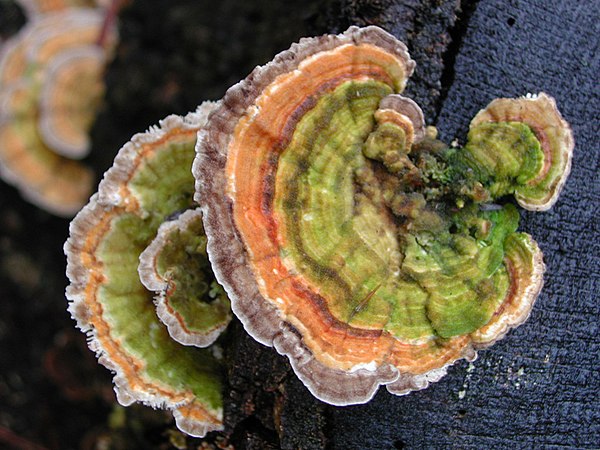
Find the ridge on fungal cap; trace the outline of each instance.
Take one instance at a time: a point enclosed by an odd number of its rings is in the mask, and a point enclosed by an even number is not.
[[[410,125],[412,135],[414,136],[411,142],[420,141],[426,136],[426,128],[424,115],[420,107],[412,99],[396,94],[392,94],[383,98],[379,104],[378,113],[389,111],[399,115],[405,117]]]
[[[542,211],[551,208],[556,202],[570,172],[574,140],[572,131],[569,125],[562,117],[557,107],[554,99],[545,93],[512,99],[508,98],[495,99],[475,116],[470,125],[472,135],[480,128],[485,128],[487,123],[510,122],[516,122],[526,124],[531,129],[539,142],[543,153],[543,158],[536,171],[531,177],[515,189],[515,199],[525,209],[536,211]]]
[[[48,65],[47,76],[43,84],[40,95],[40,109],[39,128],[45,142],[59,154],[72,158],[80,158],[89,153],[90,145],[90,139],[88,133],[94,119],[97,107],[104,93],[104,86],[102,80],[102,76],[106,55],[104,50],[97,46],[90,45],[77,47],[58,56]]]
[[[150,245],[140,254],[140,264],[138,269],[141,281],[147,289],[156,293],[155,299],[158,318],[168,327],[169,333],[176,341],[186,345],[193,345],[199,347],[206,347],[212,344],[224,330],[231,319],[230,301],[219,284],[215,281],[206,280],[207,275],[213,277],[206,252],[206,239],[202,224],[202,215],[200,209],[186,210],[174,220],[167,221],[160,225],[156,236]]]
[[[114,382],[118,401],[125,406],[135,401],[172,410],[178,427],[186,433],[199,437],[222,426],[221,367],[211,350],[181,346],[170,337],[166,328],[157,318],[152,300],[152,293],[145,289],[138,277],[139,256],[152,240],[163,221],[174,213],[193,206],[193,178],[190,171],[197,131],[206,121],[206,116],[215,106],[205,101],[197,111],[184,117],[169,116],[147,132],[135,135],[119,152],[112,167],[105,175],[96,194],[71,223],[70,236],[65,245],[67,264],[69,310],[79,327],[88,335],[90,348],[96,352],[100,363],[115,372]]]
[[[64,153],[68,158],[63,157],[60,153],[60,148],[53,145],[62,139],[46,140],[48,132],[54,130],[65,121],[57,117],[67,112],[60,104],[60,88],[66,97],[72,97],[74,92],[79,92],[73,83],[79,84],[82,80],[67,76],[67,84],[54,68],[66,53],[93,46],[100,33],[103,17],[101,11],[95,9],[69,10],[43,15],[29,23],[0,49],[0,176],[18,188],[24,197],[39,206],[59,216],[73,216],[85,203],[90,196],[94,176],[91,170],[80,162],[70,161],[70,157],[83,157],[87,149],[87,137],[83,148],[71,148]],[[75,101],[69,100],[61,104],[74,106],[74,112],[85,120],[66,120],[67,125],[80,124],[87,128],[79,130],[79,138],[86,133],[98,98],[92,98],[84,108],[83,96]],[[104,59],[116,41],[116,29],[112,26],[108,34],[107,47],[104,51]],[[59,99],[59,103],[46,106],[40,104],[40,95],[44,92],[48,100]],[[86,76],[91,91],[99,91],[91,88],[99,83],[100,71],[97,67],[95,82]],[[63,74],[72,72],[60,63],[58,72]],[[48,127],[42,122],[50,122],[54,126]],[[67,134],[72,135],[73,126]]]
[[[253,338],[287,356],[297,375],[315,396],[331,404],[344,405],[369,401],[381,384],[397,395],[423,388],[445,375],[446,367],[461,358],[474,359],[476,349],[485,347],[525,320],[540,289],[544,268],[540,250],[530,236],[516,232],[520,215],[513,206],[485,205],[505,192],[489,190],[478,176],[490,175],[470,160],[470,150],[449,148],[425,131],[422,113],[415,103],[398,96],[415,66],[403,44],[378,27],[349,28],[345,33],[301,40],[230,89],[199,135],[193,169],[196,180],[196,200],[200,202],[214,274],[230,296],[233,311]],[[535,135],[527,132],[522,145],[532,155],[523,173],[512,174],[521,179],[541,154]],[[506,148],[496,158],[508,161],[514,157]]]

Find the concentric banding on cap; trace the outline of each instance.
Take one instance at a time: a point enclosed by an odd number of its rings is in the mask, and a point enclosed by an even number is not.
[[[120,151],[112,168],[106,173],[97,193],[71,223],[70,236],[65,245],[67,260],[67,274],[71,283],[68,287],[69,310],[81,329],[88,334],[90,346],[97,354],[101,363],[115,372],[114,384],[119,402],[126,405],[136,401],[173,410],[178,426],[188,434],[201,435],[222,426],[221,365],[209,350],[183,346],[174,341],[156,315],[151,292],[145,289],[138,276],[139,256],[155,236],[160,224],[173,213],[192,206],[193,178],[190,171],[197,131],[204,123],[214,104],[204,103],[197,112],[184,117],[169,116],[147,132],[135,135]]]
[[[213,277],[206,252],[206,239],[202,224],[202,215],[200,209],[192,209],[184,212],[175,219],[162,223],[153,241],[140,256],[139,275],[144,286],[157,294],[155,298],[158,318],[169,328],[169,334],[179,343],[200,347],[206,347],[212,344],[221,334],[231,320],[231,311],[229,299]]]
[[[100,33],[103,17],[101,10],[87,9],[83,10],[68,10],[42,16],[31,21],[2,48],[0,56],[0,176],[17,187],[25,198],[40,207],[56,215],[71,217],[86,203],[91,193],[94,176],[91,170],[83,164],[63,157],[41,130],[44,126],[40,127],[40,95],[43,90],[52,90],[48,83],[58,81],[48,70],[55,59],[60,58],[63,52],[85,45],[94,45]],[[116,29],[112,26],[108,33],[109,38],[104,53],[110,50],[116,39]],[[97,102],[92,101],[86,113],[88,125]],[[56,113],[52,108],[45,108],[45,121],[54,119],[47,116]],[[84,148],[82,152],[65,152],[70,156],[82,157],[88,148]],[[63,84],[65,96],[77,91],[72,85],[65,88]],[[78,92],[79,97],[83,102],[89,92]]]
[[[413,138],[410,142],[417,142],[422,140],[426,135],[426,127],[424,115],[421,109],[412,99],[397,94],[393,94],[383,98],[379,105],[379,110],[387,112],[387,111],[395,113],[397,115],[403,116],[409,120],[412,127]]]
[[[505,335],[510,329],[518,326],[527,320],[536,299],[543,285],[543,275],[545,271],[545,266],[542,253],[537,244],[528,233],[513,233],[507,237],[504,244],[505,252],[505,263],[510,281],[510,287],[502,303],[496,310],[493,317],[488,323],[471,334],[473,341],[477,347],[483,347],[491,345]]]
[[[537,140],[527,125],[502,125],[471,134],[466,149],[449,148],[426,131],[422,114],[415,103],[398,95],[414,67],[403,45],[379,28],[351,28],[343,34],[302,40],[229,90],[199,136],[193,170],[196,180],[197,199],[202,207],[209,254],[218,280],[224,285],[232,301],[232,308],[252,337],[288,356],[295,372],[317,398],[339,405],[369,401],[379,385],[387,383],[389,392],[400,394],[423,388],[444,375],[446,367],[461,358],[474,359],[476,348],[488,345],[525,319],[541,286],[542,257],[534,242],[516,234],[519,216],[513,205],[480,204],[515,191],[512,184],[530,176],[543,156]],[[488,144],[498,146],[500,154],[489,157]],[[528,162],[525,168],[515,167],[520,157]]]
[[[17,187],[25,198],[48,211],[60,216],[71,217],[78,211],[89,197],[92,190],[94,175],[90,169],[78,162],[61,157],[50,150],[40,138],[37,130],[36,123],[27,120],[15,121],[9,120],[0,122],[0,174],[4,179]]]
[[[78,46],[55,57],[48,66],[45,79],[40,94],[40,109],[39,128],[43,138],[55,152],[70,158],[80,158],[89,153],[90,144],[89,129],[95,116],[98,105],[104,93],[104,85],[102,79],[106,56],[104,50],[97,46]]]
[[[0,90],[0,175],[8,182],[16,186],[25,198],[37,205],[55,214],[68,217],[73,215],[85,204],[91,193],[94,176],[92,171],[84,165],[57,155],[49,148],[40,135],[37,125],[38,112],[36,91],[32,88],[30,80],[20,79]]]
[[[539,167],[538,172],[525,185],[515,189],[515,197],[518,203],[523,207],[530,210],[541,211],[551,208],[557,200],[570,172],[574,140],[572,131],[569,125],[562,117],[553,98],[545,93],[517,98],[505,98],[495,99],[475,116],[470,125],[471,129],[485,123],[506,123],[515,122],[522,123],[530,127],[538,140],[544,155],[543,163]]]
[[[43,68],[54,58],[61,53],[75,47],[96,44],[101,32],[105,13],[102,9],[70,9],[43,17],[38,21],[31,22],[35,30],[25,51],[28,63],[36,69],[39,67]],[[109,31],[109,37],[105,49],[112,49],[116,41],[117,35],[114,25]]]

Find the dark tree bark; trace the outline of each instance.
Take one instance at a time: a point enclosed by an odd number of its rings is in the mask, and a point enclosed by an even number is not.
[[[248,337],[238,322],[233,325],[227,340],[228,386],[225,401],[226,431],[209,437],[205,445],[233,444],[236,449],[297,448],[310,449],[479,448],[521,448],[544,447],[594,448],[600,446],[598,295],[600,288],[600,197],[599,156],[595,141],[598,134],[599,14],[592,1],[572,2],[532,0],[481,1],[407,0],[320,0],[282,2],[162,0],[133,3],[121,16],[121,42],[114,61],[107,70],[108,96],[92,132],[94,145],[91,161],[99,175],[109,166],[118,148],[132,136],[170,113],[186,113],[203,100],[221,98],[226,88],[304,35],[341,31],[350,25],[381,25],[406,43],[418,65],[406,92],[424,107],[428,123],[437,125],[444,140],[464,139],[470,118],[493,98],[542,91],[552,94],[575,132],[576,148],[572,174],[556,207],[547,213],[522,213],[521,229],[532,234],[544,251],[547,270],[545,286],[529,321],[486,352],[473,364],[458,363],[444,379],[424,391],[397,398],[382,390],[368,405],[334,408],[313,398],[293,374],[286,359]],[[129,408],[122,429],[106,425],[113,401],[109,374],[96,363],[66,312],[63,246],[69,222],[49,216],[22,201],[15,190],[0,182],[0,447],[7,441],[1,431],[10,429],[14,440],[15,436],[53,448],[78,448],[107,436],[115,448],[164,448],[175,442],[167,416]],[[0,37],[14,31],[15,20],[7,21],[0,8]],[[190,438],[183,445],[193,449],[199,442]]]

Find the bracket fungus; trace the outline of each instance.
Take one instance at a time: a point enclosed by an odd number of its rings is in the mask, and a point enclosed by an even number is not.
[[[530,168],[531,174],[525,178],[518,163],[524,164],[528,161],[521,155],[514,155],[517,159],[512,166],[499,166],[505,161],[485,161],[486,166],[502,172],[505,177],[512,171],[512,177],[519,177],[519,185],[514,187],[515,199],[525,210],[542,211],[551,208],[557,200],[570,171],[574,142],[572,133],[568,124],[561,116],[553,98],[544,93],[533,95],[515,99],[495,99],[475,116],[471,123],[469,138],[471,145],[466,148],[474,149],[473,141],[479,141],[483,135],[482,144],[490,144],[490,134],[496,133],[503,142],[511,134],[515,135],[521,129],[525,129],[524,133],[530,131],[538,142],[542,153],[537,153],[538,157],[533,159],[535,166]],[[473,158],[486,157],[481,151],[481,144],[472,153]],[[496,186],[490,188],[504,193],[500,182],[496,182]],[[498,122],[506,125],[497,126]]]
[[[72,216],[83,206],[91,193],[94,176],[87,166],[76,160],[85,157],[89,151],[88,131],[104,91],[102,74],[109,55],[116,42],[116,29],[113,23],[106,28],[104,9],[71,8],[52,13],[43,14],[28,22],[26,26],[0,49],[0,176],[17,187],[29,201],[57,215]],[[98,43],[102,35],[104,42]]]
[[[230,320],[229,305],[253,338],[287,356],[296,373],[315,396],[336,406],[369,401],[381,384],[400,396],[439,380],[456,360],[476,358],[476,350],[490,345],[526,320],[543,283],[543,255],[532,237],[518,230],[519,214],[515,205],[496,203],[513,194],[520,205],[531,210],[546,210],[555,202],[569,172],[573,147],[572,132],[547,94],[494,101],[473,119],[464,149],[448,146],[436,138],[436,128],[426,126],[422,111],[414,101],[400,95],[415,66],[403,44],[378,27],[350,28],[343,34],[303,39],[227,91],[220,103],[206,102],[185,118],[170,116],[124,145],[90,201],[73,220],[66,245],[69,309],[102,364],[114,371],[117,396],[122,405],[136,401],[172,410],[180,430],[198,436],[222,427],[222,372],[217,337]],[[0,102],[19,106],[17,84],[13,93]]]
[[[422,113],[413,101],[399,96],[415,66],[404,45],[378,27],[350,28],[342,34],[303,39],[230,89],[199,133],[193,170],[196,181],[196,200],[200,202],[213,270],[230,297],[233,310],[253,337],[288,357],[296,374],[316,397],[336,405],[367,402],[381,385],[398,395],[422,388],[444,376],[447,367],[461,358],[475,359],[477,349],[490,345],[527,318],[542,285],[544,266],[541,252],[532,237],[517,230],[519,215],[513,204],[497,205],[495,200],[513,193],[524,208],[547,209],[555,200],[568,172],[573,143],[570,129],[548,95],[540,94],[536,99],[496,100],[474,118],[465,148],[451,148],[435,138],[435,129],[425,127]]]
[[[181,211],[193,207],[194,182],[191,170],[197,131],[205,123],[207,114],[215,105],[207,102],[186,117],[169,116],[147,132],[135,135],[119,152],[112,167],[100,183],[98,192],[73,220],[65,247],[68,262],[67,273],[71,283],[67,289],[69,310],[81,329],[88,334],[90,348],[96,352],[101,363],[116,373],[114,380],[118,401],[126,406],[135,401],[172,410],[179,428],[189,434],[201,436],[222,426],[222,385],[219,352],[181,345],[172,338],[158,318],[152,302],[153,293],[143,286],[138,274],[139,257],[150,244],[150,249],[143,254],[141,270],[148,285],[153,289],[157,282],[148,283],[149,266],[157,266],[159,274],[174,273],[174,299],[166,287],[167,301],[176,304],[175,312],[184,315],[195,306],[184,303],[176,296],[183,284],[189,282],[192,289],[199,289],[201,285],[211,285],[206,262],[197,261],[203,257],[201,230],[196,214],[184,214],[176,231],[162,223]],[[201,312],[212,309],[223,309],[224,295],[207,293],[207,298],[196,300],[209,304]],[[217,319],[192,323],[197,329],[206,325],[208,335],[214,330]],[[186,254],[175,256],[161,245],[168,240]],[[180,264],[180,270],[171,271],[172,264]],[[197,273],[185,273],[185,267],[193,268]],[[160,282],[157,290],[165,289]]]
[[[208,279],[212,274],[206,251],[206,238],[203,228],[201,211],[197,209],[184,211],[176,220],[167,221],[160,225],[156,237],[140,256],[139,275],[142,282],[148,290],[156,292],[157,313],[162,322],[166,324],[173,339],[183,344],[206,347],[213,343],[223,331],[231,319],[231,312],[229,300],[222,288],[214,279]]]

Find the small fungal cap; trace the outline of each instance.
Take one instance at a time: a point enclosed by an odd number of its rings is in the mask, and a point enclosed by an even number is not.
[[[539,143],[540,149],[539,163],[532,165],[532,173],[515,188],[515,197],[518,203],[523,207],[530,210],[541,211],[551,208],[557,200],[570,171],[574,140],[571,128],[559,112],[554,99],[544,92],[534,96],[531,95],[514,99],[507,98],[495,99],[484,109],[479,112],[471,122],[471,133],[475,132],[488,124],[502,123],[506,125],[511,124],[523,124],[529,128]]]
[[[411,139],[411,142],[418,142],[425,138],[427,134],[427,130],[424,115],[418,104],[411,99],[397,94],[392,94],[382,99],[379,106],[379,110],[385,111],[388,110],[392,110],[408,119],[408,123],[412,130],[413,139]]]
[[[0,175],[4,180],[18,188],[23,196],[32,203],[58,216],[71,217],[84,205],[91,193],[94,176],[92,171],[80,163],[59,156],[52,152],[39,137],[35,128],[35,123],[28,120],[12,121],[0,121]]]
[[[510,281],[510,286],[501,304],[495,312],[491,320],[484,326],[473,332],[471,336],[478,347],[488,346],[500,339],[511,329],[520,325],[526,321],[529,316],[538,295],[543,285],[543,275],[545,271],[545,266],[542,253],[537,244],[530,235],[523,233],[514,233],[505,240],[505,258],[504,262]]]
[[[212,344],[221,334],[231,319],[231,313],[229,300],[220,285],[214,280],[206,252],[206,240],[202,223],[202,215],[199,209],[186,211],[173,220],[165,222],[159,227],[156,237],[140,256],[139,275],[142,282],[147,289],[156,293],[155,301],[157,308],[157,315],[168,328],[170,334],[176,341],[186,345],[206,347]]]
[[[142,285],[138,275],[139,256],[152,241],[161,223],[173,213],[192,206],[193,180],[190,171],[197,131],[204,123],[213,105],[205,102],[197,112],[184,117],[169,116],[147,132],[135,135],[119,152],[111,169],[106,173],[97,193],[71,223],[70,236],[66,243],[69,310],[80,328],[88,335],[90,348],[96,352],[100,363],[115,372],[114,382],[118,401],[125,405],[137,402],[172,410],[178,426],[186,433],[200,435],[222,427],[221,366],[210,350],[183,346],[174,341],[156,315],[152,300],[153,294]]]
[[[422,141],[426,135],[426,131],[423,113],[418,105],[412,100],[397,94],[392,94],[383,98],[373,116],[376,122],[376,128],[369,136],[363,148],[363,154],[368,158],[381,161],[390,172],[395,173],[414,168],[407,156],[411,151],[413,144]]]

